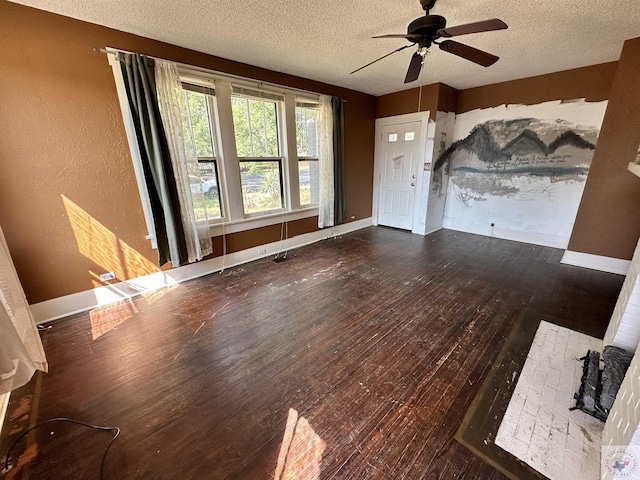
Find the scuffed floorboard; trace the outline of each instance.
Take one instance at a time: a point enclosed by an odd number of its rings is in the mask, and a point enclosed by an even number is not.
[[[274,263],[269,258],[143,296],[105,312],[91,312],[56,322],[42,335],[51,371],[42,376],[38,392],[32,387],[13,392],[0,446],[4,452],[25,426],[61,415],[94,424],[120,427],[123,431],[107,455],[105,479],[262,479],[274,477],[290,409],[298,411],[323,446],[319,469],[320,479],[467,479],[500,480],[506,477],[454,440],[454,434],[521,313],[525,308],[568,319],[597,336],[604,332],[622,282],[622,277],[559,264],[560,250],[444,230],[425,237],[391,229],[374,227],[289,252],[286,262]],[[100,460],[111,434],[62,424],[39,430],[18,446],[16,456],[37,445],[36,456],[21,469],[30,478],[98,478]],[[10,420],[22,397],[35,395],[27,421]],[[99,331],[92,331],[92,316],[99,319]]]

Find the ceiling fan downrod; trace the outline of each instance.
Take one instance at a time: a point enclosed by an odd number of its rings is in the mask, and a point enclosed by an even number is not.
[[[435,6],[436,0],[420,0],[423,10],[425,10],[425,15],[429,15],[430,10]]]

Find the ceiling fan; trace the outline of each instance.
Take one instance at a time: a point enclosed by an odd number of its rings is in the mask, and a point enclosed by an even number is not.
[[[499,57],[467,45],[451,40],[436,41],[437,39],[504,29],[509,27],[501,20],[493,19],[446,28],[446,19],[441,16],[428,14],[434,6],[437,0],[419,0],[426,15],[413,20],[408,26],[406,34],[392,34],[376,36],[372,38],[403,38],[412,43],[401,47],[351,72],[353,74],[399,51],[418,45],[418,50],[412,56],[404,83],[409,83],[418,79],[421,70],[424,57],[432,44],[438,45],[440,49],[466,59],[483,66],[487,67],[498,61]]]

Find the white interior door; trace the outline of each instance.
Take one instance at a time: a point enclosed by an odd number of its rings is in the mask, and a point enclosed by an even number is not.
[[[417,179],[418,162],[420,151],[420,137],[421,121],[408,123],[401,123],[382,126],[381,156],[381,167],[379,187],[378,224],[404,229],[412,230],[413,224],[413,217]]]

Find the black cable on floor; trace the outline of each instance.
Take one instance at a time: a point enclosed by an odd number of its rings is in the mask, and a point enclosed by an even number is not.
[[[114,442],[118,437],[120,433],[120,429],[117,427],[98,426],[89,424],[63,417],[56,417],[58,418],[53,418],[40,423],[28,429],[18,437],[7,451],[3,473],[10,471],[9,464],[10,453],[19,441],[27,435],[31,431],[49,423],[58,422],[67,422],[102,431],[115,431],[115,434],[107,446],[103,455],[100,468],[100,479],[103,480],[103,474],[107,453]]]

